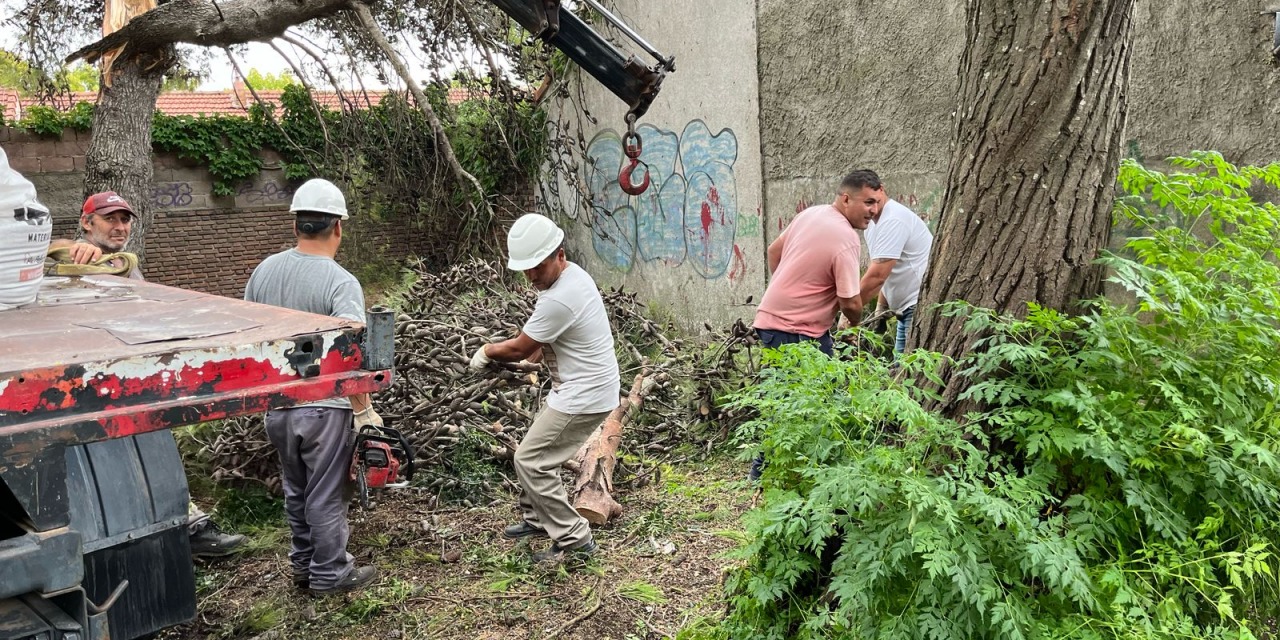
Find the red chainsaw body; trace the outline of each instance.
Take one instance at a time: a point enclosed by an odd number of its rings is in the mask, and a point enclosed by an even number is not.
[[[396,481],[399,475],[400,463],[389,444],[374,440],[365,440],[362,444],[363,450],[359,452],[362,460],[367,487],[371,489],[381,489]]]

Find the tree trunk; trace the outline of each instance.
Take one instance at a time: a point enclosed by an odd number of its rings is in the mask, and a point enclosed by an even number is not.
[[[612,478],[622,434],[625,425],[639,409],[644,397],[656,382],[642,372],[636,377],[629,395],[610,414],[576,454],[574,460],[578,468],[578,476],[574,485],[572,502],[575,509],[593,525],[601,525],[622,514],[622,508],[612,496]]]
[[[152,124],[156,101],[165,74],[177,59],[173,45],[164,45],[141,54],[116,56],[109,52],[103,59],[103,72],[99,98],[94,110],[91,141],[85,159],[84,196],[103,191],[115,191],[129,202],[136,215],[126,249],[144,259],[145,237],[155,215],[151,206],[154,172],[152,157]],[[122,30],[133,19],[155,7],[154,1],[107,0],[104,33],[107,37]]]
[[[1131,45],[1133,0],[969,0],[967,14],[966,45],[960,66],[959,107],[946,193],[912,339],[913,345],[960,359],[978,337],[963,331],[964,318],[945,318],[933,307],[943,301],[962,301],[1022,316],[1028,302],[1063,311],[1078,310],[1078,302],[1101,294],[1103,271],[1092,263],[1108,241],[1115,179],[1121,157]],[[967,385],[958,375],[943,375],[948,382],[941,409],[958,413],[957,397]]]

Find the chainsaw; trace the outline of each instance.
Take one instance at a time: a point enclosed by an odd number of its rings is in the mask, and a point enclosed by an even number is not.
[[[391,488],[402,488],[408,486],[415,470],[414,462],[415,452],[398,429],[386,426],[365,425],[356,435],[351,475],[356,484],[360,504],[365,510],[370,507],[370,491]],[[404,480],[397,481],[403,467]]]

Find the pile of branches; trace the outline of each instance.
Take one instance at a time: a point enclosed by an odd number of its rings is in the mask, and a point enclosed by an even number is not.
[[[400,429],[416,450],[416,462],[427,474],[426,485],[439,491],[472,498],[488,495],[498,485],[515,486],[502,463],[489,478],[476,479],[467,466],[509,459],[551,387],[551,378],[543,365],[524,363],[495,365],[480,373],[467,368],[471,355],[483,344],[514,337],[532,312],[537,293],[522,278],[494,264],[477,259],[434,274],[421,261],[411,266],[417,279],[411,287],[390,302],[397,309],[395,382],[390,389],[374,396],[375,408],[388,425]],[[757,365],[754,334],[741,320],[722,330],[704,324],[705,333],[693,338],[638,300],[636,293],[613,288],[602,292],[614,333],[622,380],[627,385],[643,368],[654,382],[623,440],[622,451],[643,457],[665,459],[707,452],[727,436],[739,417],[716,407],[715,398],[724,391],[746,383]],[[201,447],[216,480],[256,480],[279,493],[279,465],[265,435],[261,415],[230,419]]]

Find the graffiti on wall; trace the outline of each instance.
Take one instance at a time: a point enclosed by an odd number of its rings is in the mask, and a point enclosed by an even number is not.
[[[733,131],[726,128],[714,135],[703,120],[692,120],[680,134],[645,124],[636,128],[644,143],[640,159],[649,166],[651,185],[641,196],[630,196],[622,191],[617,180],[624,161],[622,137],[614,130],[605,130],[595,136],[587,148],[585,168],[587,186],[591,195],[591,221],[594,249],[598,257],[613,270],[630,271],[638,261],[655,262],[674,267],[689,263],[696,273],[707,279],[740,276],[744,268],[741,249],[734,245],[740,226],[734,168],[738,155],[738,142]],[[742,231],[758,233],[759,217],[745,221],[756,227]]]
[[[190,206],[194,202],[192,187],[188,182],[168,182],[155,184],[152,191],[152,203],[159,209],[170,209]]]
[[[251,204],[274,203],[287,201],[292,198],[293,190],[287,186],[281,186],[274,180],[268,180],[257,186],[253,181],[242,182],[236,193],[236,197],[243,198]]]

